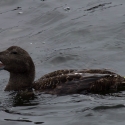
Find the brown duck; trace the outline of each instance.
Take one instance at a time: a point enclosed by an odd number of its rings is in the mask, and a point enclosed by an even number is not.
[[[16,91],[25,90],[29,90],[33,88],[36,90],[46,93],[51,94],[56,94],[60,95],[65,94],[71,94],[87,92],[94,93],[99,93],[116,92],[120,90],[124,90],[125,88],[125,78],[113,72],[109,71],[105,69],[99,70],[101,69],[94,69],[88,70],[90,69],[78,70],[73,69],[67,70],[58,70],[45,75],[36,81],[34,83],[35,73],[35,67],[33,62],[29,54],[23,49],[17,46],[12,46],[7,49],[7,50],[0,52],[0,62],[1,60],[0,66],[0,70],[5,69],[3,70],[7,70],[10,74],[9,82],[8,83],[5,89],[5,91],[12,91],[12,90]]]

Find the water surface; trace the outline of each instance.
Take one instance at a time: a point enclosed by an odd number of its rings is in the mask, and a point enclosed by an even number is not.
[[[79,69],[84,68],[107,68],[124,76],[125,76],[125,39],[125,1],[123,0],[76,0],[50,0],[21,0],[0,0],[0,51],[1,51],[13,45],[19,46],[27,50],[35,62],[36,70],[36,79],[49,72],[59,69],[75,68]],[[71,95],[58,97],[52,95],[38,94],[32,99],[25,100],[18,98],[15,99],[15,95],[9,92],[3,92],[9,78],[9,74],[5,71],[0,71],[0,124],[3,125],[13,124],[18,125],[32,125],[36,124],[51,125],[77,125],[75,124],[84,125],[101,125],[114,124],[125,125],[125,102],[124,98],[125,93],[124,91],[120,93],[105,95],[95,95],[91,94],[87,95]]]

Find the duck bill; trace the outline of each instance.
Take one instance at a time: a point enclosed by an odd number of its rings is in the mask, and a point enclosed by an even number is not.
[[[0,64],[0,70],[3,70],[5,66],[1,63]]]
[[[2,66],[1,68],[0,66],[0,70],[3,70],[4,68],[4,66]]]

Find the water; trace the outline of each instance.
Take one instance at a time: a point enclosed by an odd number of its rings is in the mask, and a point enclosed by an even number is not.
[[[124,67],[125,63],[125,34],[125,1],[123,0],[77,0],[62,0],[44,0],[46,1],[38,0],[0,0],[0,52],[10,46],[15,45],[22,47],[29,52],[35,63],[36,69],[36,79],[40,78],[42,75],[58,69],[66,69],[75,68],[79,69],[84,68],[108,68],[121,75],[125,76],[125,72]],[[4,92],[5,85],[7,84],[10,75],[5,71],[0,71],[0,125],[6,125],[10,124],[21,125],[32,125],[36,124],[51,125],[77,125],[75,124],[84,125],[105,125],[109,124],[118,125],[124,125],[125,121],[124,117],[125,113],[125,92],[106,95],[95,95],[91,94],[87,95],[78,95],[56,96],[36,93],[36,97],[28,100],[15,99],[15,95],[8,92]]]

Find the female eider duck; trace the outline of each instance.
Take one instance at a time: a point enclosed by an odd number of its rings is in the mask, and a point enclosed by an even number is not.
[[[114,92],[125,89],[125,78],[113,72],[109,71],[105,69],[99,70],[101,69],[95,69],[87,70],[89,69],[77,70],[73,69],[67,70],[58,70],[45,75],[38,80],[34,82],[35,74],[35,67],[33,62],[29,54],[23,49],[17,46],[12,46],[7,49],[7,50],[0,52],[0,62],[1,60],[0,66],[0,70],[4,69],[10,72],[10,76],[9,81],[5,89],[5,91],[11,91],[11,90],[15,91],[26,90],[34,88],[37,92],[37,90],[45,93],[51,94],[55,94],[59,95],[64,94],[71,94],[87,92],[94,93],[106,93],[111,91]]]

